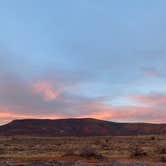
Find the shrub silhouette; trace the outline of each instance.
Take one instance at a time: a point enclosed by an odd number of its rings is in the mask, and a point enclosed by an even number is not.
[[[132,150],[131,157],[142,157],[147,156],[147,154],[143,149],[136,145]]]
[[[166,157],[165,156],[161,156],[160,161],[162,162],[166,162]]]
[[[159,153],[162,154],[166,154],[166,148],[164,147],[159,147]]]
[[[80,156],[86,158],[92,158],[101,159],[104,157],[99,153],[98,153],[96,149],[92,147],[88,146],[84,147],[83,147],[80,152],[79,155]]]

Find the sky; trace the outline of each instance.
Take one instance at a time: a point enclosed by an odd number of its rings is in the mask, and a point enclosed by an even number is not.
[[[166,123],[166,64],[166,12],[165,8],[166,4],[166,0],[141,0],[137,1],[129,0],[44,0],[30,0],[26,1],[20,0],[1,0],[0,3],[0,107],[0,124],[4,124],[14,119],[33,118],[51,119],[64,118],[94,118],[112,121],[123,122],[139,122],[162,123]]]

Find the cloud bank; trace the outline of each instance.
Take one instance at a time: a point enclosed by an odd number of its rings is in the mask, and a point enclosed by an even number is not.
[[[90,117],[114,121],[147,122],[152,122],[161,123],[166,121],[166,114],[165,109],[166,103],[166,64],[165,48],[166,38],[165,23],[166,13],[165,11],[166,1],[156,1],[150,4],[142,0],[138,1],[120,3],[116,1],[107,1],[73,0],[72,3],[68,1],[39,1],[30,0],[26,1],[9,2],[5,1],[0,1],[0,13],[1,21],[0,34],[1,38],[0,45],[0,125],[14,119],[27,118],[59,118]]]

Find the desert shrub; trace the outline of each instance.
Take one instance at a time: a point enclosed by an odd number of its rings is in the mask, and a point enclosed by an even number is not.
[[[132,149],[131,153],[131,157],[142,157],[147,156],[147,154],[143,149],[138,146],[136,146]]]
[[[67,149],[64,154],[64,157],[70,156],[74,156],[78,155],[74,149]]]
[[[13,147],[12,150],[15,151],[24,151],[26,150],[22,147]]]
[[[104,141],[107,143],[109,143],[109,139],[108,138]]]
[[[102,149],[105,150],[109,150],[110,148],[109,149],[109,144],[107,143],[102,143],[101,146]]]
[[[6,146],[10,146],[10,144],[4,143],[5,148]]]
[[[18,139],[14,136],[12,136],[11,139],[12,141],[16,141]]]
[[[101,144],[101,140],[98,139],[94,141],[94,145],[100,145]]]
[[[160,161],[162,162],[166,162],[166,156],[161,156]]]
[[[6,153],[5,152],[4,148],[0,147],[0,154]]]
[[[155,136],[153,136],[149,139],[154,140],[156,139]]]
[[[92,158],[101,159],[104,157],[99,153],[98,153],[96,149],[92,147],[88,146],[84,147],[80,150],[79,155],[80,156],[86,158]]]
[[[158,148],[159,154],[166,154],[166,148],[164,147],[160,147]]]

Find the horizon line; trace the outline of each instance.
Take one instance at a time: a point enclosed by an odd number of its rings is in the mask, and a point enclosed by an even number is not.
[[[2,126],[12,123],[14,121],[29,120],[47,120],[51,121],[60,120],[80,120],[87,119],[94,120],[103,121],[115,123],[120,123],[135,124],[148,124],[161,125],[165,125],[166,123],[156,122],[146,122],[132,121],[134,122],[128,121],[122,121],[124,122],[120,121],[114,121],[102,119],[93,118],[89,117],[85,118],[77,117],[79,118],[57,118],[53,119],[49,118],[19,118],[11,120],[9,122],[2,124],[0,124],[0,126]]]

